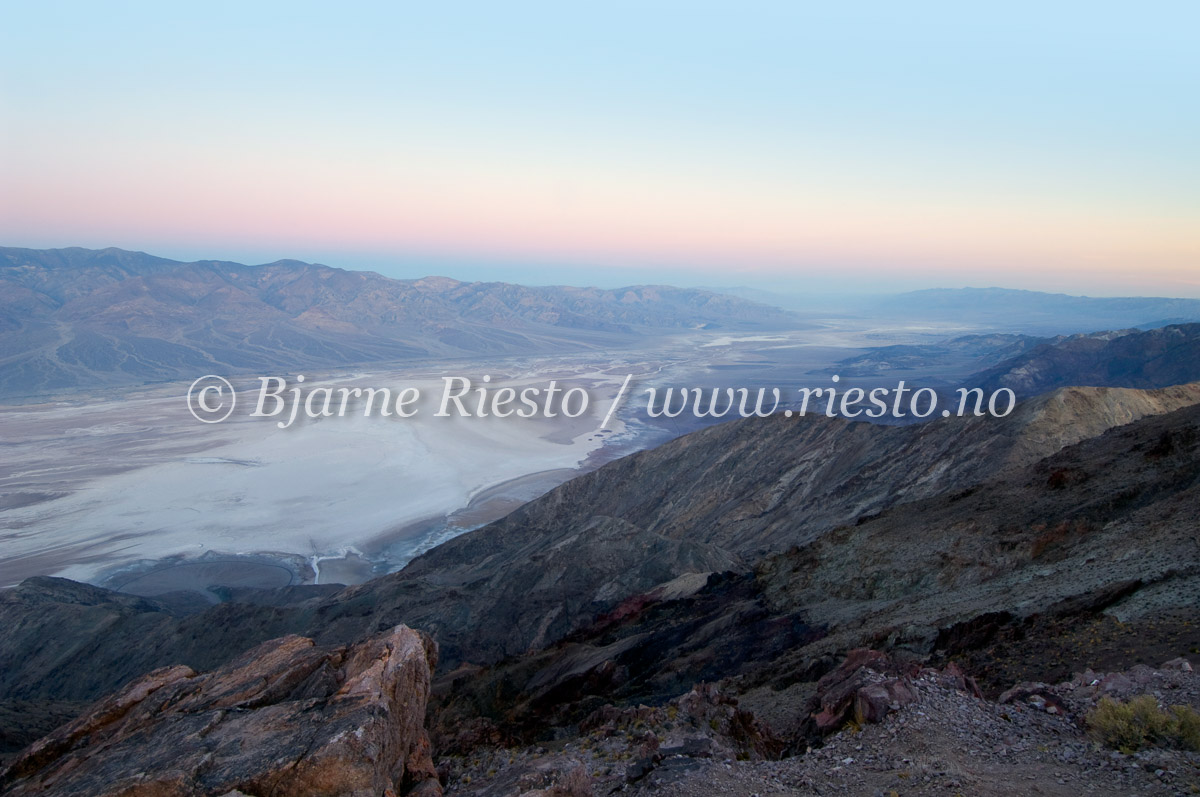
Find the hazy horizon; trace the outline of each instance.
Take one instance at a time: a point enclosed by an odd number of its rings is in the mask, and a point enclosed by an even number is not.
[[[534,287],[553,286],[591,287],[610,289],[639,285],[668,285],[681,288],[772,293],[784,299],[821,298],[856,300],[890,296],[924,290],[991,290],[1028,291],[1084,298],[1161,298],[1200,299],[1200,286],[1172,294],[1137,293],[1093,283],[1083,292],[1077,282],[1057,288],[982,282],[970,284],[948,280],[929,282],[898,276],[892,281],[876,279],[848,283],[834,276],[806,275],[791,277],[767,274],[759,278],[736,271],[721,273],[663,269],[651,272],[656,278],[645,276],[648,271],[632,272],[621,269],[564,270],[562,266],[514,263],[503,261],[466,261],[443,257],[338,256],[303,257],[285,253],[276,256],[253,250],[240,250],[221,255],[205,254],[205,248],[170,251],[135,246],[66,244],[56,245],[26,245],[0,241],[0,247],[40,250],[77,248],[95,250],[115,248],[180,262],[221,261],[256,266],[291,260],[350,271],[364,271],[399,280],[445,277],[464,282],[506,282]],[[587,276],[594,279],[562,279]]]

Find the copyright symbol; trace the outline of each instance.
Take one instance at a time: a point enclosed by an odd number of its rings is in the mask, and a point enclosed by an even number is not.
[[[186,396],[189,411],[198,420],[204,423],[218,423],[226,419],[232,413],[236,403],[236,394],[230,382],[222,377],[215,375],[205,375],[194,381],[190,387]]]

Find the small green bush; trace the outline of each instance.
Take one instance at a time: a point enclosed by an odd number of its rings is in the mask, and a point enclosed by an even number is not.
[[[1169,711],[1161,710],[1153,696],[1143,695],[1124,703],[1105,698],[1086,716],[1086,723],[1092,738],[1104,745],[1129,754],[1149,746],[1174,747],[1187,750],[1200,751],[1200,713],[1187,706],[1172,706]]]
[[[1175,716],[1176,724],[1176,734],[1179,741],[1179,746],[1187,750],[1200,751],[1200,713],[1188,706],[1177,705],[1172,707],[1172,711]]]

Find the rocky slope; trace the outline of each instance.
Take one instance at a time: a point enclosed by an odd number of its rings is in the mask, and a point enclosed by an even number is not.
[[[636,286],[614,290],[562,287],[527,287],[502,283],[465,283],[446,278],[403,280],[292,261],[253,266],[217,261],[182,263],[137,252],[77,249],[41,250],[0,248],[0,396],[31,396],[58,389],[191,378],[207,373],[281,372],[307,368],[485,354],[566,351],[635,343],[649,330],[664,331],[704,327],[755,329],[795,326],[795,319],[785,311],[714,293],[661,286]]]
[[[761,561],[751,574],[715,576],[684,594],[647,594],[629,599],[615,611],[547,650],[515,657],[485,669],[459,668],[437,689],[438,721],[434,726],[444,748],[468,747],[470,739],[491,734],[523,743],[580,722],[603,701],[658,703],[699,680],[725,679],[769,706],[790,690],[817,681],[848,649],[877,645],[914,660],[963,660],[990,691],[1020,679],[1065,678],[1092,665],[1128,667],[1154,656],[1169,660],[1200,646],[1200,549],[1195,518],[1200,517],[1200,405],[1110,431],[993,481],[946,495],[905,504]],[[776,725],[797,729],[804,718],[797,699],[792,715]],[[468,717],[477,722],[464,739],[459,733]]]
[[[0,595],[0,713],[16,724],[5,729],[10,746],[38,737],[54,717],[166,665],[214,670],[263,640],[301,633],[324,646],[343,646],[403,623],[429,631],[450,652],[433,695],[432,730],[442,750],[468,751],[577,734],[589,716],[608,705],[663,704],[701,680],[723,680],[749,711],[769,718],[774,739],[796,748],[814,685],[851,647],[884,647],[902,660],[964,662],[991,694],[1013,679],[1068,674],[1100,660],[1121,669],[1147,650],[1164,661],[1199,646],[1200,562],[1195,523],[1200,505],[1200,386],[1159,391],[1084,389],[1060,391],[1028,404],[1008,419],[955,419],[913,427],[878,427],[832,419],[759,419],[712,428],[609,465],[554,491],[507,518],[442,546],[398,574],[334,593],[296,589],[275,593],[240,592],[233,601],[196,614],[179,614],[165,604],[55,579],[33,579]],[[21,711],[32,704],[42,712],[32,721]]]
[[[0,595],[0,622],[8,630],[0,652],[0,701],[92,701],[143,672],[176,663],[209,670],[256,643],[293,632],[313,637],[323,644],[344,644],[404,622],[436,636],[448,667],[466,661],[487,663],[545,646],[590,626],[597,615],[617,609],[625,599],[657,590],[666,595],[693,594],[713,571],[750,572],[758,556],[812,543],[827,531],[903,503],[960,490],[1030,463],[1111,426],[1200,401],[1200,385],[1159,391],[1067,390],[1031,402],[1008,419],[954,419],[900,429],[827,419],[757,419],[714,427],[624,459],[568,483],[500,521],[442,545],[393,575],[330,595],[327,589],[243,595],[202,613],[179,616],[167,605],[56,579],[33,579]]]
[[[130,682],[121,690],[91,706],[81,716],[29,747],[0,775],[5,794],[86,794],[94,797],[223,794],[377,797],[384,794],[441,794],[423,722],[436,649],[429,639],[401,625],[390,631],[349,647],[319,648],[308,639],[293,636],[266,642],[213,672],[199,674],[183,665],[155,670]]]
[[[960,489],[1035,462],[1067,446],[1118,425],[1200,401],[1200,384],[1150,392],[1116,390],[1062,390],[1025,404],[1009,418],[951,418],[917,426],[885,427],[820,418],[790,419],[777,416],[712,427],[631,456],[565,484],[500,521],[439,546],[394,575],[347,591],[346,597],[405,606],[405,615],[437,634],[449,663],[465,658],[479,663],[523,651],[571,633],[624,597],[687,573],[703,572],[699,558],[677,558],[672,569],[649,573],[639,568],[643,540],[690,545],[735,559],[747,568],[762,555],[812,541],[830,529],[904,503]],[[602,528],[618,523],[626,533],[606,540],[602,556],[576,556],[574,552]]]

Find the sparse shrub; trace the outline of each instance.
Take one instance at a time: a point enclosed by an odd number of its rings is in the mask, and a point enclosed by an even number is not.
[[[1175,716],[1176,726],[1176,734],[1180,747],[1187,750],[1200,751],[1200,713],[1188,706],[1177,705],[1170,708]]]
[[[862,732],[867,722],[864,717],[860,706],[856,704],[852,716],[846,720],[843,730],[848,732],[852,735],[856,735]]]
[[[563,776],[551,789],[549,793],[555,797],[593,797],[593,791],[592,778],[583,764],[578,764],[563,775]]]
[[[1187,706],[1173,706],[1168,712],[1160,709],[1154,696],[1143,695],[1123,703],[1105,697],[1087,716],[1086,721],[1089,732],[1096,741],[1126,753],[1131,753],[1149,746],[1173,747],[1200,752],[1200,713]]]

